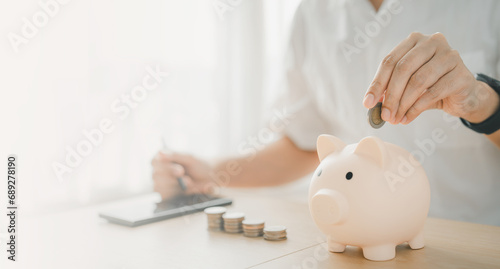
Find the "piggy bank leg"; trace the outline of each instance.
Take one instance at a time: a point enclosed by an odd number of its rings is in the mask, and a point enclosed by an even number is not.
[[[365,247],[363,249],[363,254],[365,258],[370,260],[377,261],[384,261],[389,260],[394,258],[396,253],[395,250],[395,245],[381,245],[377,246],[373,246]]]
[[[336,242],[330,237],[332,236],[328,236],[327,239],[328,246],[328,250],[331,252],[344,252],[346,246]]]
[[[411,249],[420,249],[424,247],[424,241],[423,230],[419,232],[415,237],[408,241],[408,243]]]

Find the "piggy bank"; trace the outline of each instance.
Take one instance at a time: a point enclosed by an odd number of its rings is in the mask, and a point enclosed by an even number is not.
[[[419,162],[407,151],[400,147],[383,141],[376,137],[365,137],[359,143],[347,145],[338,138],[330,135],[320,135],[317,141],[317,151],[321,163],[313,175],[309,191],[309,208],[314,221],[321,231],[326,234],[329,251],[334,252],[344,252],[346,245],[358,246],[362,248],[365,259],[378,261],[389,260],[395,257],[395,247],[407,241],[411,249],[419,249],[424,247],[423,229],[430,205],[430,189],[428,180],[424,170]]]

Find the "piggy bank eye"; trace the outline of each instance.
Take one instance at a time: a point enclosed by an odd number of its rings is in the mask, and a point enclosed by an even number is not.
[[[320,172],[317,173],[318,178],[322,173],[322,169],[318,171]]]
[[[353,175],[353,173],[352,172],[348,172],[346,175],[346,179],[348,180],[352,179]]]

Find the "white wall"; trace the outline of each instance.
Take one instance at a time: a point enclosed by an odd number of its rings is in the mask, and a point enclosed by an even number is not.
[[[19,156],[20,182],[20,204],[27,212],[36,213],[57,210],[117,198],[151,190],[150,159],[160,146],[160,136],[163,135],[171,148],[206,157],[235,152],[238,144],[261,127],[266,101],[272,97],[279,77],[279,62],[288,32],[288,26],[298,1],[241,1],[221,16],[214,8],[213,1],[196,0],[170,1],[145,0],[141,1],[74,1],[48,6],[53,14],[33,37],[26,38],[25,43],[14,47],[9,40],[13,33],[22,37],[23,17],[33,22],[33,15],[38,16],[45,10],[37,1],[4,1],[0,6],[0,64],[2,97],[0,101],[0,157],[14,152]],[[70,172],[64,174],[60,182],[53,170],[54,161],[66,165],[67,146],[74,149],[85,139],[84,130],[96,129],[103,118],[110,119],[115,128]],[[145,67],[158,65],[171,74],[123,119],[110,108],[120,96],[131,92],[148,74]],[[4,193],[5,184],[1,184],[0,191]],[[51,0],[41,2],[59,3]]]

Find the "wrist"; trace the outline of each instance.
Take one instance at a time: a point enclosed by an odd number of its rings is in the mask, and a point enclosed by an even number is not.
[[[481,123],[490,117],[499,109],[500,105],[500,96],[487,84],[481,81],[476,81],[476,85],[473,91],[470,103],[473,104],[475,109],[471,110],[468,114],[463,117],[462,118],[473,124]]]
[[[208,174],[209,181],[215,184],[219,187],[227,187],[233,185],[232,181],[241,173],[241,168],[240,164],[237,160],[233,159],[221,159],[217,160],[213,160],[209,163],[210,171]]]

